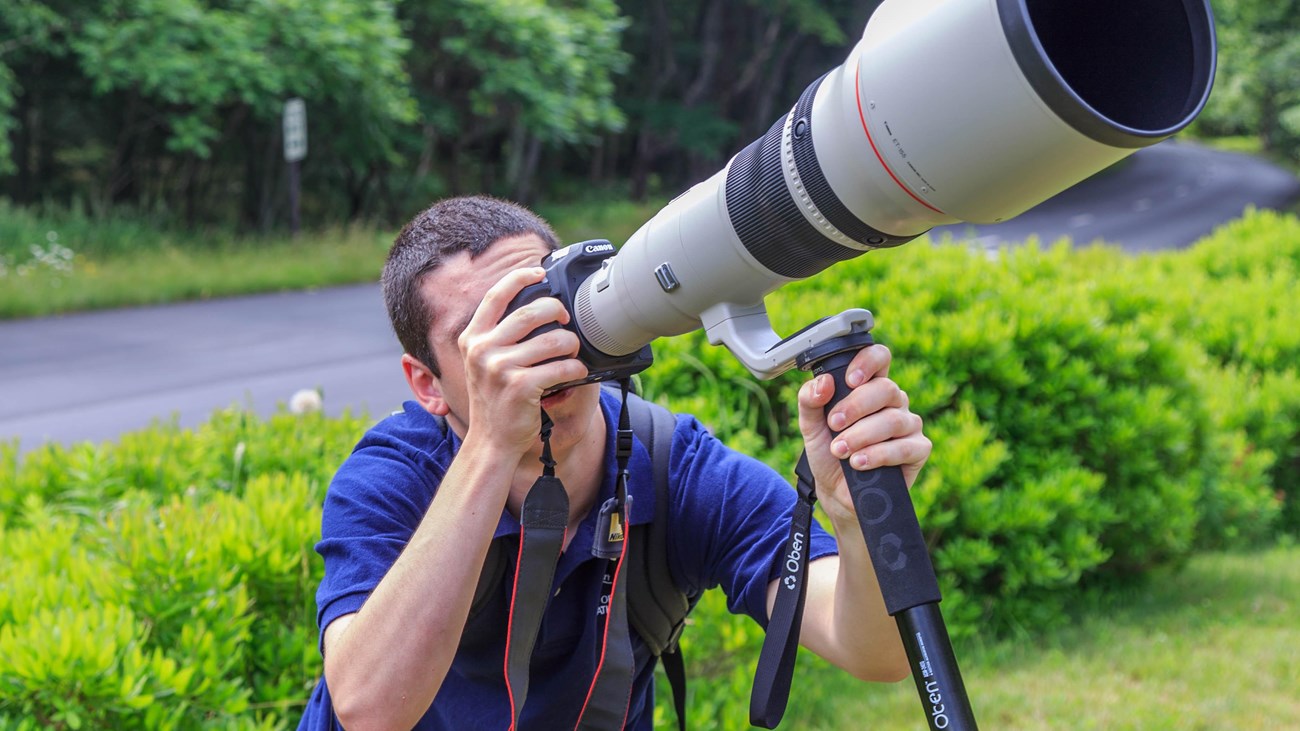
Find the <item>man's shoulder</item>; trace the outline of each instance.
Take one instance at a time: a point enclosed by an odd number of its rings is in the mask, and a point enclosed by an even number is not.
[[[633,391],[629,396],[629,403],[634,404],[638,401],[655,418],[673,420],[674,441],[685,439],[691,440],[702,434],[707,436],[708,430],[697,418],[686,412],[679,411],[670,405],[666,406]],[[602,385],[601,394],[601,404],[608,423],[613,427],[617,427],[621,397],[618,387]],[[638,440],[643,436],[638,432]]]
[[[404,452],[412,451],[433,453],[444,447],[455,450],[455,436],[443,418],[428,413],[413,401],[406,401],[401,409],[393,412],[369,428],[354,448],[354,453],[373,447],[394,449]]]
[[[788,483],[763,462],[729,446],[715,435],[711,427],[695,415],[642,397],[651,409],[663,409],[658,418],[669,416],[673,419],[671,440],[666,444],[659,443],[653,448],[657,451],[669,446],[671,452],[668,459],[660,461],[660,465],[667,465],[669,482],[677,489],[714,491],[723,489],[726,477],[743,481],[755,479],[764,484],[775,476],[775,485],[788,487]],[[608,422],[617,425],[620,395],[616,389],[602,388],[602,402]],[[643,433],[636,437],[650,449]]]
[[[337,471],[330,490],[342,489],[349,484],[360,489],[372,489],[402,473],[417,474],[422,482],[431,479],[434,485],[449,466],[458,445],[455,435],[442,419],[426,412],[413,401],[407,401],[401,410],[394,412],[369,428]]]

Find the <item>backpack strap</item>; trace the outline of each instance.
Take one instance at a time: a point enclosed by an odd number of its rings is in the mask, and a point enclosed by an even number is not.
[[[490,542],[489,547],[467,618],[471,619],[478,615],[494,591],[500,587],[505,580],[508,564],[507,550],[512,550],[516,547],[505,545],[506,541],[497,539]],[[467,620],[466,633],[472,624]],[[498,629],[494,634],[500,634]]]
[[[668,522],[665,518],[671,510],[668,478],[670,451],[677,418],[666,409],[634,395],[629,395],[628,401],[633,430],[646,445],[651,458],[656,498],[654,518],[648,526],[647,537],[630,545],[630,576],[634,601],[628,606],[629,620],[656,656],[675,652],[687,615],[693,606],[693,600],[680,590],[672,578],[667,562],[668,544]],[[647,590],[642,598],[634,587],[641,587]]]
[[[647,447],[651,459],[656,499],[654,518],[648,526],[638,526],[642,535],[629,546],[630,598],[627,609],[630,623],[646,643],[653,655],[661,660],[672,691],[679,730],[686,731],[686,683],[685,668],[679,642],[688,615],[699,598],[682,592],[672,578],[668,563],[668,516],[671,510],[669,476],[672,440],[677,418],[667,409],[634,395],[629,395],[628,404],[633,430]]]

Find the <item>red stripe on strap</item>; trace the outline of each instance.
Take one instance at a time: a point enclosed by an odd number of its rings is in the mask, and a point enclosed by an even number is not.
[[[518,717],[520,709],[516,709],[510,679],[509,665],[510,657],[510,644],[513,632],[516,600],[520,573],[518,569],[522,562],[524,541],[524,529],[521,524],[519,546],[517,556],[515,576],[512,585],[511,601],[508,616],[507,636],[503,664],[503,674],[511,708],[511,724],[508,731],[515,731],[514,719]]]
[[[612,609],[615,596],[618,592],[618,580],[624,565],[630,539],[630,531],[627,526],[624,530],[624,537],[619,559],[612,581],[609,603],[606,609],[606,620],[603,634],[600,659],[597,666],[577,724],[575,730],[580,727],[593,694],[603,666],[608,646],[608,638],[612,615]],[[629,696],[626,700],[623,719],[620,725],[620,729],[626,727],[627,715],[630,710],[630,688]]]
[[[516,708],[510,677],[509,667],[510,659],[510,645],[513,632],[514,618],[520,572],[518,568],[522,565],[524,542],[524,533],[525,529],[521,523],[519,546],[516,563],[516,570],[512,586],[511,600],[508,617],[506,643],[503,662],[503,674],[511,709],[511,724],[508,731],[516,731],[515,720],[522,712],[522,708]],[[561,541],[561,547],[567,538],[567,529],[565,529]]]

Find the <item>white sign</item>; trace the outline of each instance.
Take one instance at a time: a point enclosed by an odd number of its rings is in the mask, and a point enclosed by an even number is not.
[[[308,150],[305,102],[300,98],[292,98],[285,102],[283,114],[283,135],[285,160],[289,162],[296,162],[305,158]]]

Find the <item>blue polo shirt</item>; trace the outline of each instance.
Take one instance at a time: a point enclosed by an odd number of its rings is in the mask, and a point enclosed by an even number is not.
[[[692,417],[678,415],[670,454],[668,564],[673,577],[688,594],[720,586],[732,612],[747,614],[766,627],[766,586],[780,575],[779,557],[787,535],[796,493],[784,478],[757,460],[727,448]],[[368,431],[336,474],[325,497],[321,539],[316,548],[325,561],[325,576],[316,594],[320,634],[334,619],[359,610],[399,555],[421,521],[461,443],[452,430],[445,430],[413,401]],[[521,730],[573,728],[581,711],[596,666],[599,643],[596,614],[605,562],[591,556],[597,509],[592,509],[556,566],[552,598],[548,603],[532,655],[529,691],[520,721]],[[436,698],[416,728],[421,730],[508,729],[510,706],[502,671],[509,600],[507,580],[472,621],[498,626],[500,631],[472,632],[481,644],[460,647]],[[626,728],[651,730],[653,719],[653,658],[635,631],[631,635],[637,667]],[[643,524],[655,518],[655,490],[648,449],[637,439],[630,462],[631,524]],[[614,437],[619,398],[603,389],[600,403],[608,425],[599,505],[615,493]],[[315,688],[299,727],[300,731],[336,728],[324,679]],[[810,560],[836,553],[834,539],[818,525],[813,526]],[[520,533],[519,520],[504,510],[495,537]],[[513,576],[516,555],[506,550],[511,565],[507,576]]]

